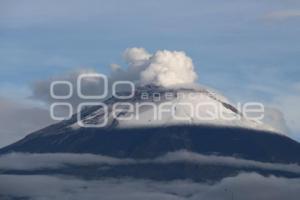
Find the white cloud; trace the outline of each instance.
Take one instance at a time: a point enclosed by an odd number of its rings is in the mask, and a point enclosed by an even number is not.
[[[221,156],[217,156],[209,155],[209,156],[191,152],[183,150],[179,151],[168,153],[166,155],[156,159],[156,161],[164,163],[177,162],[189,162],[202,165],[209,164],[214,164],[226,166],[239,167],[246,167],[264,169],[273,170],[286,171],[291,172],[300,173],[300,166],[296,164],[289,164],[271,163],[261,162],[252,160],[248,160],[240,158]]]
[[[51,169],[62,168],[68,165],[78,165],[83,166],[95,164],[101,165],[106,164],[113,165],[122,164],[126,164],[135,163],[135,161],[131,159],[120,159],[106,156],[90,154],[83,154],[61,153],[46,153],[42,154],[16,153],[10,153],[12,154],[7,154],[0,156],[0,169],[24,170],[45,169]]]
[[[268,125],[270,126],[281,133],[288,136],[290,135],[290,132],[286,122],[286,120],[283,113],[278,108],[266,106],[264,108],[264,114],[263,123]]]
[[[171,152],[159,157],[152,159],[145,159],[137,160],[129,158],[123,159],[99,155],[89,154],[56,153],[33,154],[19,153],[13,153],[0,156],[0,169],[24,170],[45,169],[51,169],[62,168],[69,165],[74,165],[85,166],[94,164],[101,165],[119,165],[142,164],[152,163],[163,164],[174,163],[178,162],[191,163],[199,165],[215,165],[246,168],[255,168],[269,170],[275,170],[296,173],[300,174],[300,166],[296,164],[292,164],[270,163],[244,159],[240,158],[209,155],[204,155],[183,150],[179,151]]]
[[[268,72],[272,75],[266,80],[272,82],[267,84],[262,85],[260,84],[258,85],[253,81],[245,87],[245,91],[241,92],[230,93],[230,97],[236,95],[240,96],[236,99],[242,99],[242,102],[247,102],[247,100],[252,99],[255,101],[259,101],[263,103],[265,109],[263,122],[273,127],[273,128],[298,141],[300,141],[300,124],[297,122],[300,117],[300,108],[298,105],[300,101],[300,83],[298,82],[279,84],[283,81],[273,81],[277,80],[280,73],[277,69],[275,72]],[[262,72],[262,74],[269,73],[267,72]],[[248,73],[249,76],[253,73]],[[256,76],[251,77],[255,78]]]
[[[279,95],[276,96],[271,103],[273,107],[276,107],[282,111],[286,120],[287,125],[291,131],[292,133],[289,135],[297,139],[300,139],[300,124],[297,119],[300,119],[300,108],[299,104],[300,100],[300,90],[299,83],[294,83],[296,84],[291,85],[289,90],[284,91],[284,92]]]
[[[110,66],[112,70],[110,75],[108,77],[109,86],[108,87],[110,95],[111,91],[111,85],[118,80],[128,80],[138,84],[142,83],[145,84],[154,84],[166,87],[172,86],[178,84],[190,84],[195,82],[197,78],[192,61],[184,52],[170,51],[158,51],[153,55],[149,54],[144,48],[129,48],[124,51],[123,56],[129,67],[123,68],[115,63]],[[57,101],[50,96],[50,86],[53,81],[62,80],[71,82],[74,88],[74,94],[70,99],[66,100],[75,107],[80,103],[87,100],[80,99],[76,93],[77,89],[77,78],[80,74],[93,73],[98,73],[93,69],[79,69],[67,74],[56,77],[53,77],[47,80],[36,81],[32,86],[33,94],[33,98],[43,101],[49,104]],[[103,90],[103,86],[101,82],[83,82],[82,91],[87,95],[93,95],[102,94]],[[59,94],[68,94],[67,87],[57,87],[55,93]]]
[[[138,63],[141,62],[141,64],[144,64],[152,55],[149,53],[143,48],[132,47],[134,48],[129,48],[124,51],[123,56],[125,60],[126,61],[130,64],[128,65],[138,66]]]
[[[61,80],[70,82],[73,88],[73,95],[69,99],[65,100],[60,100],[61,103],[65,101],[72,104],[75,109],[77,105],[83,101],[87,101],[80,98],[77,94],[77,79],[79,75],[84,74],[93,74],[97,72],[93,69],[86,68],[84,69],[77,69],[66,74],[54,77],[48,78],[50,79],[37,81],[32,85],[32,93],[33,93],[31,98],[34,99],[39,100],[46,103],[46,104],[50,104],[59,101],[56,99],[52,98],[50,91],[50,85],[55,81],[61,81]],[[84,79],[81,84],[82,92],[87,95],[93,95],[102,94],[103,91],[102,82],[96,80],[100,80],[91,77]],[[57,95],[65,95],[69,93],[69,87],[58,86],[54,88],[54,93]]]
[[[147,84],[154,84],[159,85],[164,87],[168,87],[181,84],[191,84],[196,82],[197,76],[196,72],[194,70],[194,66],[191,58],[187,56],[184,52],[173,51],[162,50],[164,51],[158,51],[149,59],[149,63],[145,70],[141,74],[141,79],[142,83]]]
[[[239,199],[243,200],[262,199],[283,200],[281,199],[297,200],[300,188],[300,179],[292,179],[273,177],[266,177],[253,173],[245,173],[232,177],[228,177],[217,183],[213,184],[191,182],[187,180],[182,180],[163,182],[148,180],[124,179],[85,180],[78,179],[70,177],[54,176],[28,175],[0,175],[0,196],[4,199],[14,197],[28,197],[35,200],[71,199],[78,200],[86,199],[121,200],[138,200],[143,199],[152,200],[156,199],[165,200],[195,200],[204,199],[208,200],[227,199]]]

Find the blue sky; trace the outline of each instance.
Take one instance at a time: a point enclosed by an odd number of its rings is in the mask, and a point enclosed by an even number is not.
[[[147,1],[135,0],[117,1],[113,0],[105,1],[49,1],[27,1],[1,0],[0,5],[0,97],[11,98],[19,102],[26,101],[26,97],[31,93],[30,86],[33,82],[68,72],[81,67],[94,68],[101,72],[109,72],[109,64],[116,63],[124,65],[121,54],[127,47],[143,47],[152,52],[158,49],[179,50],[185,51],[192,59],[199,75],[199,83],[214,87],[235,101],[255,100],[264,102],[276,107],[282,111],[293,134],[300,134],[300,127],[295,121],[300,114],[299,105],[290,105],[300,99],[300,2],[296,0],[255,0],[181,1],[177,0]]]

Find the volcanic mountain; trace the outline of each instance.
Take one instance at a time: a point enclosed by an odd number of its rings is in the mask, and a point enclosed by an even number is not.
[[[300,144],[268,126],[256,121],[248,119],[222,96],[205,88],[177,88],[169,89],[152,85],[138,87],[133,93],[124,91],[118,93],[118,98],[114,96],[106,100],[102,104],[84,107],[81,111],[73,115],[71,119],[60,122],[30,134],[21,140],[0,150],[0,154],[20,153],[49,156],[53,154],[68,154],[101,156],[106,158],[117,159],[119,164],[106,162],[78,165],[66,162],[63,169],[51,169],[43,168],[32,171],[18,169],[17,173],[54,174],[68,174],[90,178],[113,177],[123,177],[146,178],[162,180],[189,179],[197,181],[218,180],[224,177],[233,175],[243,171],[254,171],[266,175],[270,174],[289,177],[300,177]],[[221,110],[226,120],[213,116],[216,107]],[[16,173],[16,171],[8,170],[3,173]]]

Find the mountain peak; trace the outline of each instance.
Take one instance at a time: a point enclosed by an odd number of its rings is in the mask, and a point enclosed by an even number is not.
[[[70,125],[71,128],[76,129],[83,127],[104,128],[125,128],[148,127],[154,127],[178,125],[205,125],[237,127],[274,131],[272,128],[251,119],[247,119],[242,113],[223,96],[213,91],[203,87],[197,86],[190,87],[184,86],[179,86],[171,88],[167,88],[151,84],[138,86],[134,91],[128,91],[124,90],[116,93],[118,97],[114,96],[106,100],[99,106],[95,106],[82,113],[77,114],[78,120]]]

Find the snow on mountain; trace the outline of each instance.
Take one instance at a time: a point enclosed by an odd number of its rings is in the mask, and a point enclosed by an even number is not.
[[[182,87],[166,88],[159,86],[147,85],[145,86],[137,87],[132,98],[127,99],[123,99],[112,97],[104,102],[107,107],[106,109],[101,106],[95,107],[92,112],[80,117],[80,120],[70,125],[73,128],[79,128],[80,126],[100,127],[113,128],[127,128],[150,127],[164,126],[181,125],[207,125],[218,126],[239,127],[277,132],[273,128],[259,121],[247,118],[224,97],[217,93],[209,90],[203,87],[198,86],[191,88]],[[117,93],[120,96],[130,96],[129,92],[124,91]]]

